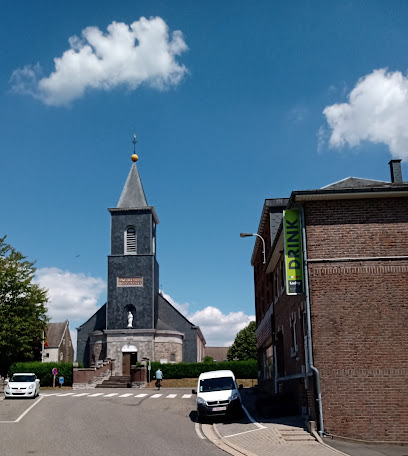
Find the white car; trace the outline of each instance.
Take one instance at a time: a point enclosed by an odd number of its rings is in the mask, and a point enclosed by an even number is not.
[[[4,389],[5,398],[18,397],[29,397],[34,398],[39,395],[40,389],[40,381],[34,373],[15,373],[9,381],[6,380],[6,385]]]

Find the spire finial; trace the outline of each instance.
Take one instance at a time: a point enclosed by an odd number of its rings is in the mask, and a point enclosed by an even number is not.
[[[139,161],[138,160],[138,155],[137,155],[135,150],[136,144],[138,141],[136,139],[136,134],[133,135],[133,140],[132,142],[134,146],[133,156],[132,154],[131,158],[133,162]]]

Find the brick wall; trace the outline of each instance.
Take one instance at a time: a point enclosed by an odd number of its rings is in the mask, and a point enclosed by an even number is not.
[[[353,438],[381,441],[408,441],[408,346],[407,342],[408,312],[408,261],[374,261],[314,263],[309,264],[314,362],[321,375],[322,400],[325,430],[331,433]],[[330,201],[306,203],[305,210],[309,259],[342,257],[399,256],[408,255],[408,198],[388,198],[382,199]]]
[[[408,198],[389,198],[377,199],[364,199],[308,202],[305,207],[305,215],[307,230],[308,258],[332,258],[348,256],[396,256],[408,254]]]

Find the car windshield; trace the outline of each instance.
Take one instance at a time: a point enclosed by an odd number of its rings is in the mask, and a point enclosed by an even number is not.
[[[13,375],[12,379],[11,377],[11,382],[34,382],[35,380],[35,375]]]
[[[218,391],[235,389],[234,379],[230,377],[221,377],[217,378],[205,379],[200,381],[200,392],[205,392]]]

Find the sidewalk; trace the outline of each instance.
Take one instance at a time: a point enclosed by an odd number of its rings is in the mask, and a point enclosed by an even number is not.
[[[269,419],[258,415],[255,406],[255,397],[252,389],[247,389],[242,392],[243,404],[247,409],[252,420],[245,415],[239,422],[216,420],[212,426],[203,426],[203,433],[217,446],[235,456],[339,456],[343,455],[352,456],[408,456],[408,445],[403,446],[388,444],[371,444],[362,442],[348,441],[323,437],[323,443],[319,443],[304,427],[304,421],[300,416]]]
[[[248,422],[246,423],[215,423],[215,427],[220,436],[225,444],[230,445],[233,449],[238,450],[244,455],[249,456],[337,456],[344,454],[335,449],[319,443],[305,430],[298,423],[283,419],[281,422],[255,423]]]
[[[239,422],[216,420],[213,426],[215,434],[211,437],[208,429],[203,428],[203,432],[218,446],[234,455],[259,456],[340,456],[345,454],[333,448],[318,442],[304,429],[304,422],[301,417],[290,417],[275,419],[262,419],[256,416],[255,402],[250,390],[244,390],[242,394],[243,403],[250,415],[259,421],[254,421],[245,416]]]

